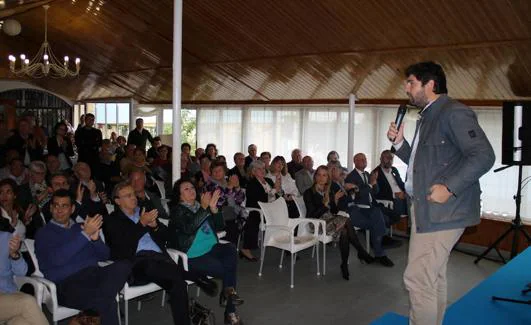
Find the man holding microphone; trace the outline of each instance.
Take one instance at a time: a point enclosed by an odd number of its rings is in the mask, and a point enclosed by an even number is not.
[[[411,144],[403,138],[404,125],[391,124],[387,134],[388,139],[393,143],[393,150],[398,157],[408,164],[405,187],[407,193],[411,219],[411,232],[408,261],[404,276],[404,282],[409,293],[410,309],[410,324],[442,324],[447,300],[446,268],[451,250],[462,234],[466,227],[480,223],[480,189],[479,178],[491,168],[496,158],[491,145],[477,121],[476,114],[465,105],[447,96],[446,77],[441,66],[433,62],[422,62],[410,66],[405,70],[406,84],[405,89],[411,104],[421,109],[414,136]]]

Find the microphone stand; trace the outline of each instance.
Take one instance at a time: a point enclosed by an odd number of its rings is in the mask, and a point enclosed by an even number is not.
[[[521,200],[522,178],[522,172],[523,164],[519,163],[503,166],[493,171],[498,172],[506,169],[513,166],[518,165],[518,183],[517,194],[513,197],[516,203],[516,215],[511,224],[510,228],[506,231],[492,244],[479,256],[473,261],[476,265],[481,259],[486,258],[486,255],[494,248],[503,263],[507,263],[506,259],[503,257],[498,249],[498,245],[510,234],[513,233],[513,238],[512,242],[510,259],[514,258],[517,254],[518,242],[518,236],[521,232],[526,238],[528,242],[531,242],[531,238],[525,229],[522,223],[520,215]]]

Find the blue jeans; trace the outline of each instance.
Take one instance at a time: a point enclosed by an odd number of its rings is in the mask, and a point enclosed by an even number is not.
[[[214,277],[223,280],[223,289],[233,287],[231,288],[236,288],[237,257],[237,254],[235,246],[231,244],[222,244],[218,243],[212,247],[212,249],[207,253],[201,256],[194,258],[188,260],[189,269],[200,274]],[[231,302],[227,300],[227,307],[225,311],[227,313],[234,312],[235,309]]]

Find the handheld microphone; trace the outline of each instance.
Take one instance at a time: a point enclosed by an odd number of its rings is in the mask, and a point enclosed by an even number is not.
[[[400,129],[400,127],[407,112],[407,107],[405,104],[401,104],[403,105],[400,105],[397,111],[397,116],[396,114],[395,122],[397,129]],[[394,142],[395,140],[395,138],[391,140]]]

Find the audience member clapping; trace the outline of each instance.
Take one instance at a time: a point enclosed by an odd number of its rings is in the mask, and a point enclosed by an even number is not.
[[[295,218],[299,217],[299,213],[296,205],[294,201],[293,202],[293,197],[300,196],[299,192],[294,181],[288,172],[287,167],[285,160],[282,156],[276,156],[273,160],[270,167],[270,172],[266,177],[270,179],[275,184],[279,182],[281,190],[278,195],[283,197],[286,201],[288,209],[289,214],[289,218]]]

